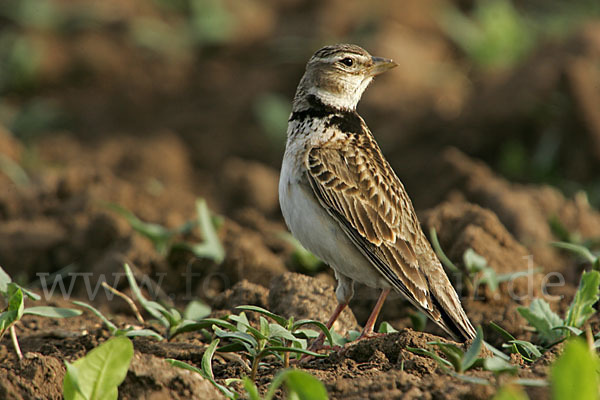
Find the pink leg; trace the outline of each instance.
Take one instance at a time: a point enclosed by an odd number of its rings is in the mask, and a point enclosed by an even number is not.
[[[348,305],[348,302],[338,303],[338,304],[332,315],[326,324],[327,328],[330,329],[346,306]],[[315,341],[310,347],[310,351],[315,351],[322,347],[325,339],[325,335],[322,331],[321,333]]]
[[[389,288],[382,291],[374,308],[364,327],[359,339],[366,338],[374,335],[373,330],[375,323],[383,305],[387,296],[391,290]]]

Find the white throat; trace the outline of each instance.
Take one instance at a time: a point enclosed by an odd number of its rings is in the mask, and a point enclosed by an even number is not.
[[[372,77],[368,77],[360,82],[358,85],[347,85],[345,89],[340,93],[333,93],[323,88],[315,86],[309,88],[308,93],[309,95],[313,95],[327,105],[340,109],[355,110],[358,103],[362,95],[373,79]]]

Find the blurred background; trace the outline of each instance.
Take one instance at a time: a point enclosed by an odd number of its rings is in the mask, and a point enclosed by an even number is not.
[[[381,77],[367,90],[359,109],[420,211],[462,194],[453,193],[458,174],[448,175],[449,163],[459,170],[484,163],[493,173],[517,183],[549,184],[596,207],[600,204],[600,6],[599,0],[496,0],[314,1],[288,0],[3,0],[0,4],[0,221],[0,263],[14,270],[54,271],[74,262],[105,265],[112,254],[105,249],[127,247],[113,239],[124,227],[106,216],[98,201],[116,202],[142,218],[175,227],[194,215],[194,198],[205,197],[211,209],[258,230],[258,220],[281,222],[276,189],[292,96],[309,57],[321,46],[339,42],[357,43],[375,55],[393,58],[400,66]],[[513,234],[519,223],[501,218]],[[136,259],[141,263],[150,256],[138,248]],[[475,189],[467,200],[476,202],[479,195]],[[266,245],[277,253],[277,244]]]

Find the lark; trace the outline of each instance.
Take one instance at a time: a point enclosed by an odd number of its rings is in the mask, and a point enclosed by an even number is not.
[[[279,196],[282,213],[291,232],[305,247],[333,268],[337,281],[336,296],[339,303],[326,325],[330,328],[354,295],[354,281],[383,290],[363,330],[361,337],[374,336],[373,328],[379,313],[390,290],[395,290],[438,325],[454,339],[464,341],[475,337],[475,331],[462,307],[458,296],[421,228],[411,201],[403,185],[383,155],[371,132],[356,110],[360,98],[374,77],[396,66],[392,60],[373,56],[357,45],[339,44],[321,48],[309,60],[296,92],[287,132],[287,142],[279,181]],[[313,345],[313,349],[322,345],[324,339],[322,334]]]

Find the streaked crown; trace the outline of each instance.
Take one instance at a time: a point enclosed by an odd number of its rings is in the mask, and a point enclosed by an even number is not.
[[[349,44],[338,44],[321,48],[313,55],[307,64],[305,73],[299,84],[294,101],[294,109],[299,110],[307,107],[306,96],[313,95],[326,105],[341,109],[354,110],[364,91],[375,76],[397,65],[391,60],[372,56],[365,50],[357,45]]]

